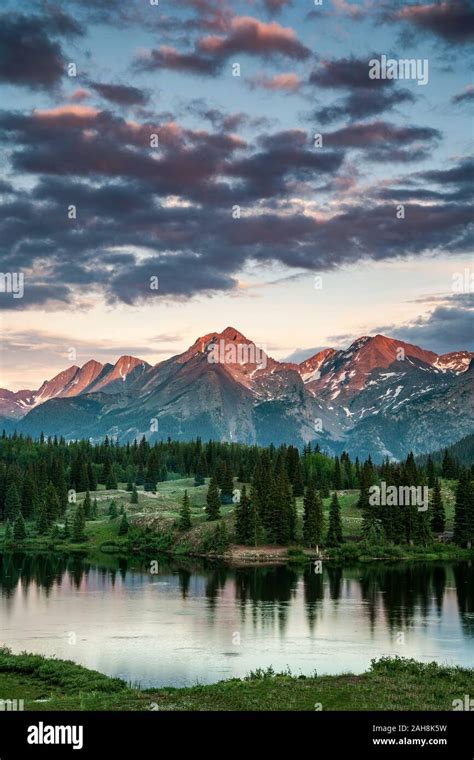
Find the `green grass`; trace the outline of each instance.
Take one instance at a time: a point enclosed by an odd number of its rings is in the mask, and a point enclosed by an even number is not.
[[[323,710],[452,710],[452,701],[474,693],[474,670],[439,665],[433,662],[427,664],[401,658],[384,658],[373,662],[369,671],[361,675],[345,674],[333,676],[294,677],[291,673],[275,674],[271,669],[254,673],[243,679],[233,679],[210,685],[199,685],[189,688],[140,689],[68,661],[49,659],[39,655],[28,654],[14,655],[7,649],[0,649],[0,699],[23,699],[26,710],[113,710],[218,711],[222,710],[279,711],[283,710],[314,711],[319,704]]]
[[[98,557],[106,552],[128,554],[127,538],[118,536],[119,518],[110,521],[108,510],[111,500],[115,500],[118,510],[123,507],[126,511],[131,524],[142,528],[149,527],[158,535],[173,534],[172,542],[166,540],[164,548],[179,554],[201,553],[205,536],[214,526],[207,524],[205,510],[207,485],[195,487],[193,478],[177,478],[164,482],[160,482],[154,494],[139,489],[138,504],[132,505],[125,483],[119,483],[117,489],[107,490],[101,487],[90,496],[98,501],[98,520],[87,522],[86,531],[87,541],[75,544],[71,539],[51,541],[49,537],[35,535],[34,523],[29,523],[28,530],[30,537],[15,549],[40,552],[53,550],[67,553],[78,552],[86,554],[90,557]],[[329,553],[340,560],[380,558],[422,558],[451,559],[470,555],[454,546],[443,544],[435,544],[433,550],[392,547],[377,547],[369,551],[357,543],[349,543],[344,550]],[[357,489],[339,492],[344,538],[359,540],[361,535],[362,515],[357,506],[359,495]],[[193,528],[182,535],[175,529],[185,489],[190,497]],[[452,529],[454,512],[454,495],[456,482],[443,480],[442,487],[447,519],[447,530]],[[231,535],[233,531],[233,505],[221,507],[222,518]],[[303,500],[300,496],[297,500],[297,535],[302,536]],[[323,499],[325,521],[328,525],[330,499]],[[69,524],[73,521],[75,505],[71,505],[67,513]],[[0,524],[0,547],[3,543],[4,525]],[[296,540],[292,561],[297,561],[298,545]],[[86,493],[77,493],[77,500],[81,503]],[[300,550],[299,555],[302,562],[306,557]]]

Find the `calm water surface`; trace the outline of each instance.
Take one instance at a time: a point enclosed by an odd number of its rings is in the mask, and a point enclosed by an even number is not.
[[[90,564],[80,559],[0,554],[0,643],[11,647],[14,652],[29,651],[71,659],[90,668],[146,686],[206,684],[272,665],[276,671],[290,668],[295,674],[361,672],[369,666],[371,658],[393,654],[468,666],[474,666],[474,567],[473,563],[365,564],[341,568],[325,564],[322,575],[315,573],[312,565],[297,569],[285,566],[235,569],[198,562],[160,562],[158,574],[150,574],[147,567],[112,558],[106,567]]]

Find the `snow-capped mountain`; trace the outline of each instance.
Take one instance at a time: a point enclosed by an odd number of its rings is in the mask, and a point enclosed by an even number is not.
[[[44,381],[38,390],[22,390],[15,393],[5,389],[0,389],[0,417],[17,419],[26,415],[30,410],[55,398],[70,398],[100,390],[107,393],[115,393],[120,389],[128,386],[141,374],[150,367],[148,363],[130,356],[121,356],[115,365],[103,364],[93,360],[88,361],[81,367],[74,365],[61,372],[48,381]]]
[[[314,440],[333,453],[347,449],[352,455],[402,458],[410,448],[417,453],[452,443],[474,431],[474,354],[464,351],[442,355],[381,335],[360,337],[345,350],[325,349],[300,364],[278,362],[232,326],[219,333],[213,332],[199,338],[184,352],[152,366],[136,358],[124,355],[113,365],[89,361],[82,367],[72,366],[34,391],[0,391],[0,413],[7,428],[34,434],[58,434],[69,438],[115,436],[124,442],[138,437],[188,439],[194,437],[263,444],[287,442],[299,445]]]

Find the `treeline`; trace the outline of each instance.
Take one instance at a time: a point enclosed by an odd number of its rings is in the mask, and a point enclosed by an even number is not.
[[[360,489],[359,505],[363,519],[363,533],[367,540],[425,544],[430,541],[432,533],[442,533],[445,527],[444,507],[438,477],[459,480],[456,508],[455,540],[462,545],[474,540],[474,522],[472,502],[473,468],[463,468],[447,449],[440,462],[428,457],[425,462],[416,461],[411,453],[402,463],[387,462],[375,466],[369,457],[365,462],[353,461],[345,451],[340,457],[331,457],[309,443],[301,452],[294,446],[262,447],[233,443],[203,442],[199,439],[189,442],[164,441],[151,444],[144,439],[122,446],[107,438],[97,445],[87,441],[67,442],[61,438],[38,439],[3,433],[0,442],[0,520],[9,520],[22,533],[21,521],[35,519],[43,532],[63,515],[77,492],[94,492],[99,484],[108,489],[116,489],[121,482],[135,495],[137,485],[154,492],[159,482],[180,477],[193,477],[197,487],[210,478],[208,497],[208,518],[213,521],[219,517],[220,504],[236,503],[238,541],[255,544],[265,541],[287,545],[296,539],[297,516],[295,498],[304,497],[303,539],[309,545],[328,544],[336,547],[342,540],[341,518],[337,490]],[[369,488],[383,481],[388,485],[427,486],[432,490],[431,510],[423,513],[415,508],[375,507],[369,501]],[[93,516],[94,506],[86,497],[87,508],[82,516],[79,507],[77,533],[81,532],[84,519]],[[322,499],[329,497],[333,493],[328,524],[324,525],[322,518]],[[189,523],[189,505],[184,505],[183,526]]]

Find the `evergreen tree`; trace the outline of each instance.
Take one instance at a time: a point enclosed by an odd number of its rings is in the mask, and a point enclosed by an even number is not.
[[[39,535],[46,535],[49,529],[49,525],[47,515],[45,501],[41,499],[37,505],[36,524],[36,529]]]
[[[135,484],[133,484],[132,493],[131,492],[130,503],[133,504],[138,504],[138,494],[137,489]]]
[[[46,510],[47,519],[49,524],[60,516],[61,510],[61,506],[59,498],[53,483],[50,480],[44,494],[44,499]]]
[[[90,519],[92,506],[91,501],[90,495],[89,491],[87,491],[84,499],[83,506],[84,515],[86,520]]]
[[[119,526],[118,533],[119,536],[128,534],[129,529],[129,523],[127,517],[126,512],[124,512],[121,518]]]
[[[436,479],[434,484],[431,507],[431,527],[434,533],[442,533],[445,529],[445,509],[442,498],[441,489],[441,485],[439,479]]]
[[[336,547],[343,543],[342,526],[340,508],[336,492],[334,492],[331,501],[329,515],[329,524],[327,538],[327,545],[331,547]]]
[[[7,520],[5,526],[4,538],[3,541],[5,546],[10,546],[13,542],[13,530],[11,524],[9,520]]]
[[[338,457],[336,455],[334,464],[333,485],[335,490],[341,490],[342,486],[342,482],[340,462]]]
[[[29,472],[27,472],[23,481],[21,500],[21,513],[27,518],[33,515],[35,507],[36,495],[36,487],[33,478]]]
[[[232,503],[234,486],[232,472],[229,464],[225,463],[224,471],[221,494],[220,495],[221,503],[227,505]]]
[[[428,486],[430,488],[435,488],[436,478],[435,469],[432,457],[429,455],[427,460],[427,464],[426,468],[427,472]]]
[[[296,463],[294,476],[293,483],[293,494],[296,498],[304,495],[304,485],[303,470],[299,457]]]
[[[97,498],[94,498],[91,508],[90,513],[90,519],[95,520],[98,516],[98,505]]]
[[[128,480],[127,485],[126,491],[131,492],[133,491],[133,484],[131,480]]]
[[[5,499],[5,504],[4,511],[6,519],[11,521],[15,521],[20,511],[21,507],[21,503],[16,484],[13,481],[8,488]]]
[[[66,517],[65,519],[63,532],[62,536],[65,540],[66,539],[70,537],[70,532],[68,518]]]
[[[321,498],[314,485],[314,481],[310,480],[303,501],[304,505],[303,526],[303,536],[305,544],[310,547],[316,547],[321,543],[323,531],[323,506]]]
[[[442,477],[448,479],[455,479],[458,475],[456,463],[450,454],[447,448],[444,451],[442,466]]]
[[[470,489],[469,476],[467,471],[462,471],[460,475],[456,491],[455,502],[454,529],[453,539],[456,544],[462,547],[466,547],[470,539],[470,503]]]
[[[207,520],[212,521],[220,518],[220,500],[218,487],[216,478],[213,476],[210,481],[206,499],[206,506]]]
[[[191,529],[191,515],[190,504],[187,490],[185,490],[183,498],[178,527],[180,531],[185,531]]]
[[[117,508],[115,500],[112,500],[109,506],[108,512],[111,520],[117,518],[118,514]]]
[[[85,519],[84,512],[82,504],[78,504],[74,517],[72,533],[72,538],[74,542],[82,542],[85,538]]]
[[[13,529],[13,533],[15,541],[22,541],[27,538],[27,534],[26,525],[22,513],[20,512],[17,517],[14,524]]]
[[[235,511],[235,525],[236,539],[237,543],[246,545],[252,542],[250,515],[250,508],[251,510],[250,500],[247,494],[246,486],[244,484],[241,495],[240,502],[236,504]]]

